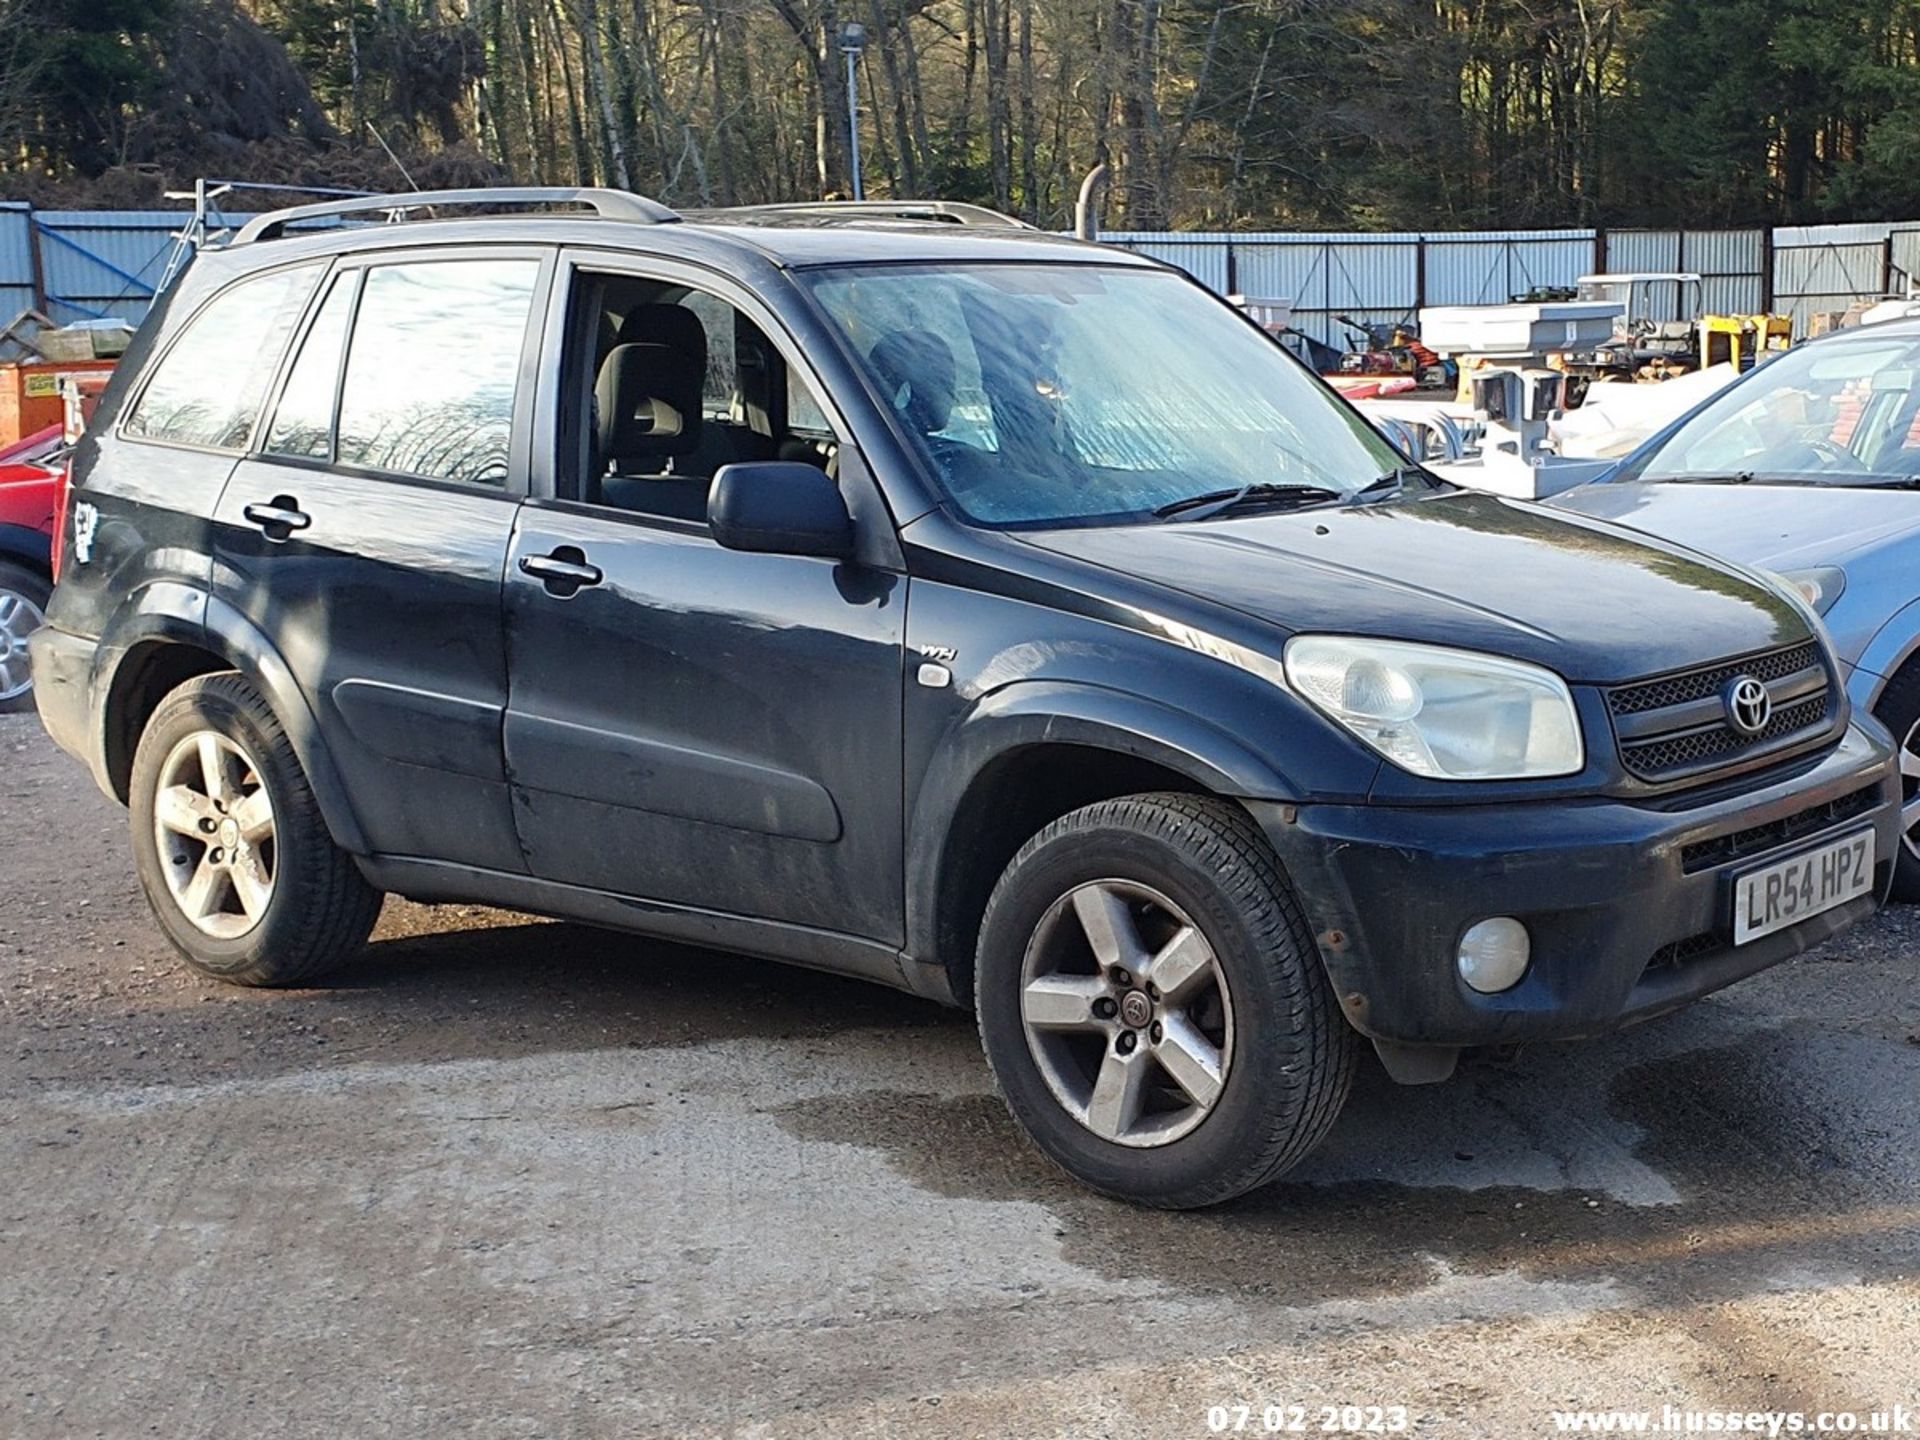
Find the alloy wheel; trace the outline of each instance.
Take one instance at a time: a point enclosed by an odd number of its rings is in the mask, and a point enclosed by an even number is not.
[[[171,749],[160,770],[152,805],[155,837],[169,895],[189,922],[212,938],[230,940],[244,936],[262,920],[273,896],[278,856],[274,810],[257,765],[241,746],[219,732],[204,730],[186,736]]]
[[[1211,944],[1192,919],[1162,893],[1133,882],[1109,878],[1078,886],[1053,903],[1035,929],[1022,964],[1021,1014],[1029,1050],[1054,1098],[1082,1125],[1110,1143],[1151,1148],[1181,1139],[1206,1119],[1222,1096],[1233,1059],[1234,1023],[1229,985]]]
[[[34,601],[16,591],[0,588],[0,702],[15,700],[28,692],[32,684],[27,651],[27,637],[44,622],[44,613]]]

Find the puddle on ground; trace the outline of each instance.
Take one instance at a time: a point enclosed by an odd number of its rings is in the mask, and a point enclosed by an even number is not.
[[[1518,1275],[1540,1282],[1623,1281],[1656,1303],[1690,1304],[1751,1291],[1791,1273],[1862,1276],[1911,1274],[1920,1258],[1920,1188],[1862,1154],[1897,1137],[1849,1129],[1818,1086],[1795,1089],[1810,1052],[1763,1032],[1744,1045],[1661,1056],[1609,1074],[1590,1063],[1555,1078],[1552,1053],[1529,1069],[1467,1071],[1449,1087],[1403,1092],[1376,1072],[1367,1072],[1334,1139],[1345,1159],[1366,1146],[1371,1126],[1424,1150],[1393,1156],[1394,1179],[1316,1176],[1312,1158],[1290,1178],[1218,1209],[1181,1215],[1137,1209],[1096,1197],[1065,1177],[1028,1145],[997,1097],[876,1093],[808,1099],[769,1112],[801,1139],[875,1149],[915,1186],[952,1198],[1038,1203],[1052,1213],[1063,1258],[1111,1279],[1157,1282],[1185,1295],[1225,1295],[1296,1305],[1420,1288],[1441,1272]],[[1671,1187],[1673,1203],[1629,1203],[1576,1182],[1552,1189],[1475,1173],[1474,1137],[1495,1115],[1525,1107],[1545,1137],[1566,1131],[1572,1171],[1601,1111],[1631,1139],[1632,1160]],[[1433,1112],[1407,1122],[1408,1106]]]

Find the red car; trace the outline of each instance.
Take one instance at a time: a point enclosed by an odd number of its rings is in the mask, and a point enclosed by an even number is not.
[[[0,451],[0,714],[32,708],[32,688],[26,648],[26,636],[42,622],[52,582],[52,539],[67,443],[61,426],[55,425]]]

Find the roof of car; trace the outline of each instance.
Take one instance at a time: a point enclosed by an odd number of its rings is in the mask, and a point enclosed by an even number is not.
[[[747,253],[777,265],[794,267],[897,262],[1031,261],[1152,266],[1155,262],[1124,252],[1041,231],[975,206],[946,202],[813,203],[694,211],[682,216],[641,196],[616,191],[547,189],[444,192],[366,197],[299,207],[254,218],[225,249],[227,253],[279,257],[353,249],[474,241],[570,243],[690,258],[715,251]],[[519,213],[414,218],[421,210],[527,206]],[[402,223],[365,223],[380,215]]]
[[[1126,252],[1032,229],[995,229],[911,221],[865,221],[855,224],[813,222],[803,219],[775,224],[696,219],[685,223],[690,228],[753,246],[787,264],[798,266],[888,261],[960,261],[970,259],[1071,261],[1148,265],[1153,263]]]

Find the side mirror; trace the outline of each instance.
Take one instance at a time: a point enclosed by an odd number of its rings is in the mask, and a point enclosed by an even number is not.
[[[727,464],[719,469],[712,482],[708,503],[709,527],[716,541],[727,548],[742,551],[850,559],[855,551],[855,532],[849,510],[835,481],[814,465],[795,462],[769,461]]]

